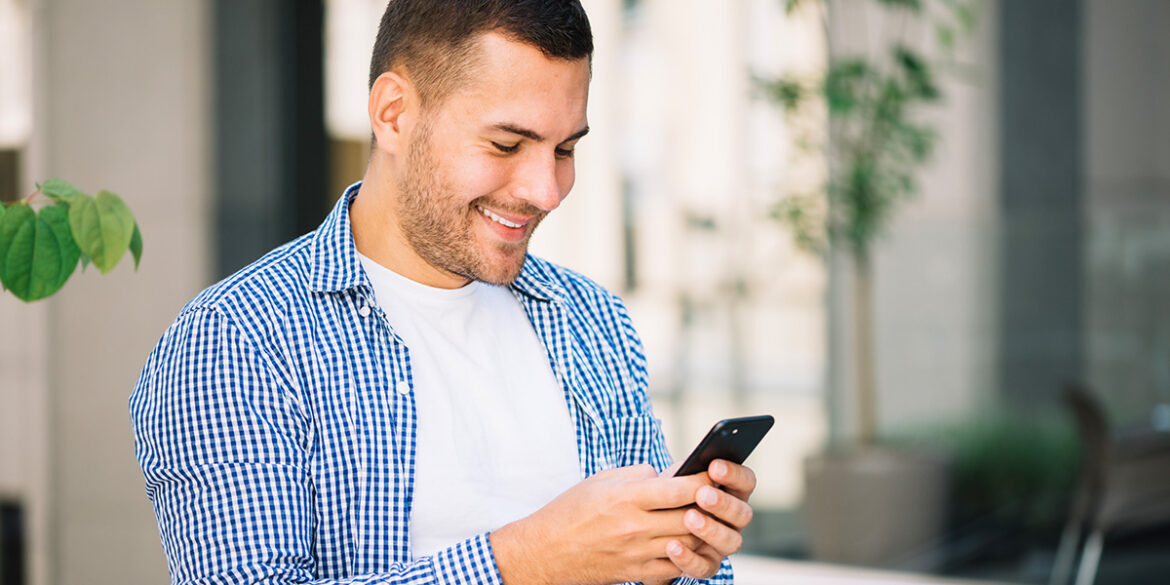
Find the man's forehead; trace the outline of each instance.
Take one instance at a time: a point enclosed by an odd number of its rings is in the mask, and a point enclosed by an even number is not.
[[[590,73],[587,59],[570,60],[547,57],[537,47],[511,40],[497,33],[484,33],[477,41],[476,54],[465,81],[451,93],[440,108],[455,116],[473,115],[483,130],[520,130],[519,135],[563,141],[587,128],[586,111]]]
[[[591,75],[591,59],[583,57],[579,59],[565,59],[548,55],[535,45],[515,39],[497,31],[488,31],[478,35],[473,43],[470,58],[473,77],[481,79],[486,76],[498,76],[502,74],[514,76],[522,76],[533,68],[548,65],[561,65],[570,68],[581,68],[585,73],[584,79],[586,92]]]

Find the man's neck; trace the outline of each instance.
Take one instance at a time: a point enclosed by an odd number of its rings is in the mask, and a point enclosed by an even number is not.
[[[375,262],[407,278],[431,287],[451,289],[463,287],[470,281],[466,278],[432,266],[419,256],[410,245],[400,228],[396,205],[398,199],[397,182],[385,168],[385,164],[378,164],[376,154],[367,169],[359,192],[351,205],[350,214],[353,237],[358,251]]]

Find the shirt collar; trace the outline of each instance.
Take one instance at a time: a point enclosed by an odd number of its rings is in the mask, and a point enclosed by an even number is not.
[[[362,286],[369,286],[368,280],[358,258],[352,232],[349,209],[352,202],[360,190],[361,181],[348,187],[323,223],[318,228],[314,234],[312,242],[312,259],[309,286],[314,292],[338,292]]]
[[[529,254],[520,273],[510,288],[514,291],[539,301],[550,302],[561,302],[566,296],[564,287],[544,272],[544,262]]]
[[[350,206],[360,190],[361,181],[350,186],[340,198],[330,213],[313,235],[310,289],[316,292],[340,292],[354,288],[371,286],[360,262],[353,237],[350,216]],[[514,291],[536,300],[548,302],[559,302],[566,296],[564,287],[551,277],[544,262],[529,255],[519,275],[510,288]]]

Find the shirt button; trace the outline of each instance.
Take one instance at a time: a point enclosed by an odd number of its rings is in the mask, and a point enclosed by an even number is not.
[[[371,311],[368,305],[363,304],[358,310],[359,315],[364,318],[369,316]]]
[[[410,383],[405,380],[400,380],[396,382],[396,391],[401,395],[408,395],[410,392]]]

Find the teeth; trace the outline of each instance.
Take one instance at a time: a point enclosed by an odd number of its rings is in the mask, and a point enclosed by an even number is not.
[[[524,225],[514,223],[507,220],[487,209],[481,206],[477,206],[477,209],[488,218],[500,224],[510,228],[520,228]]]

